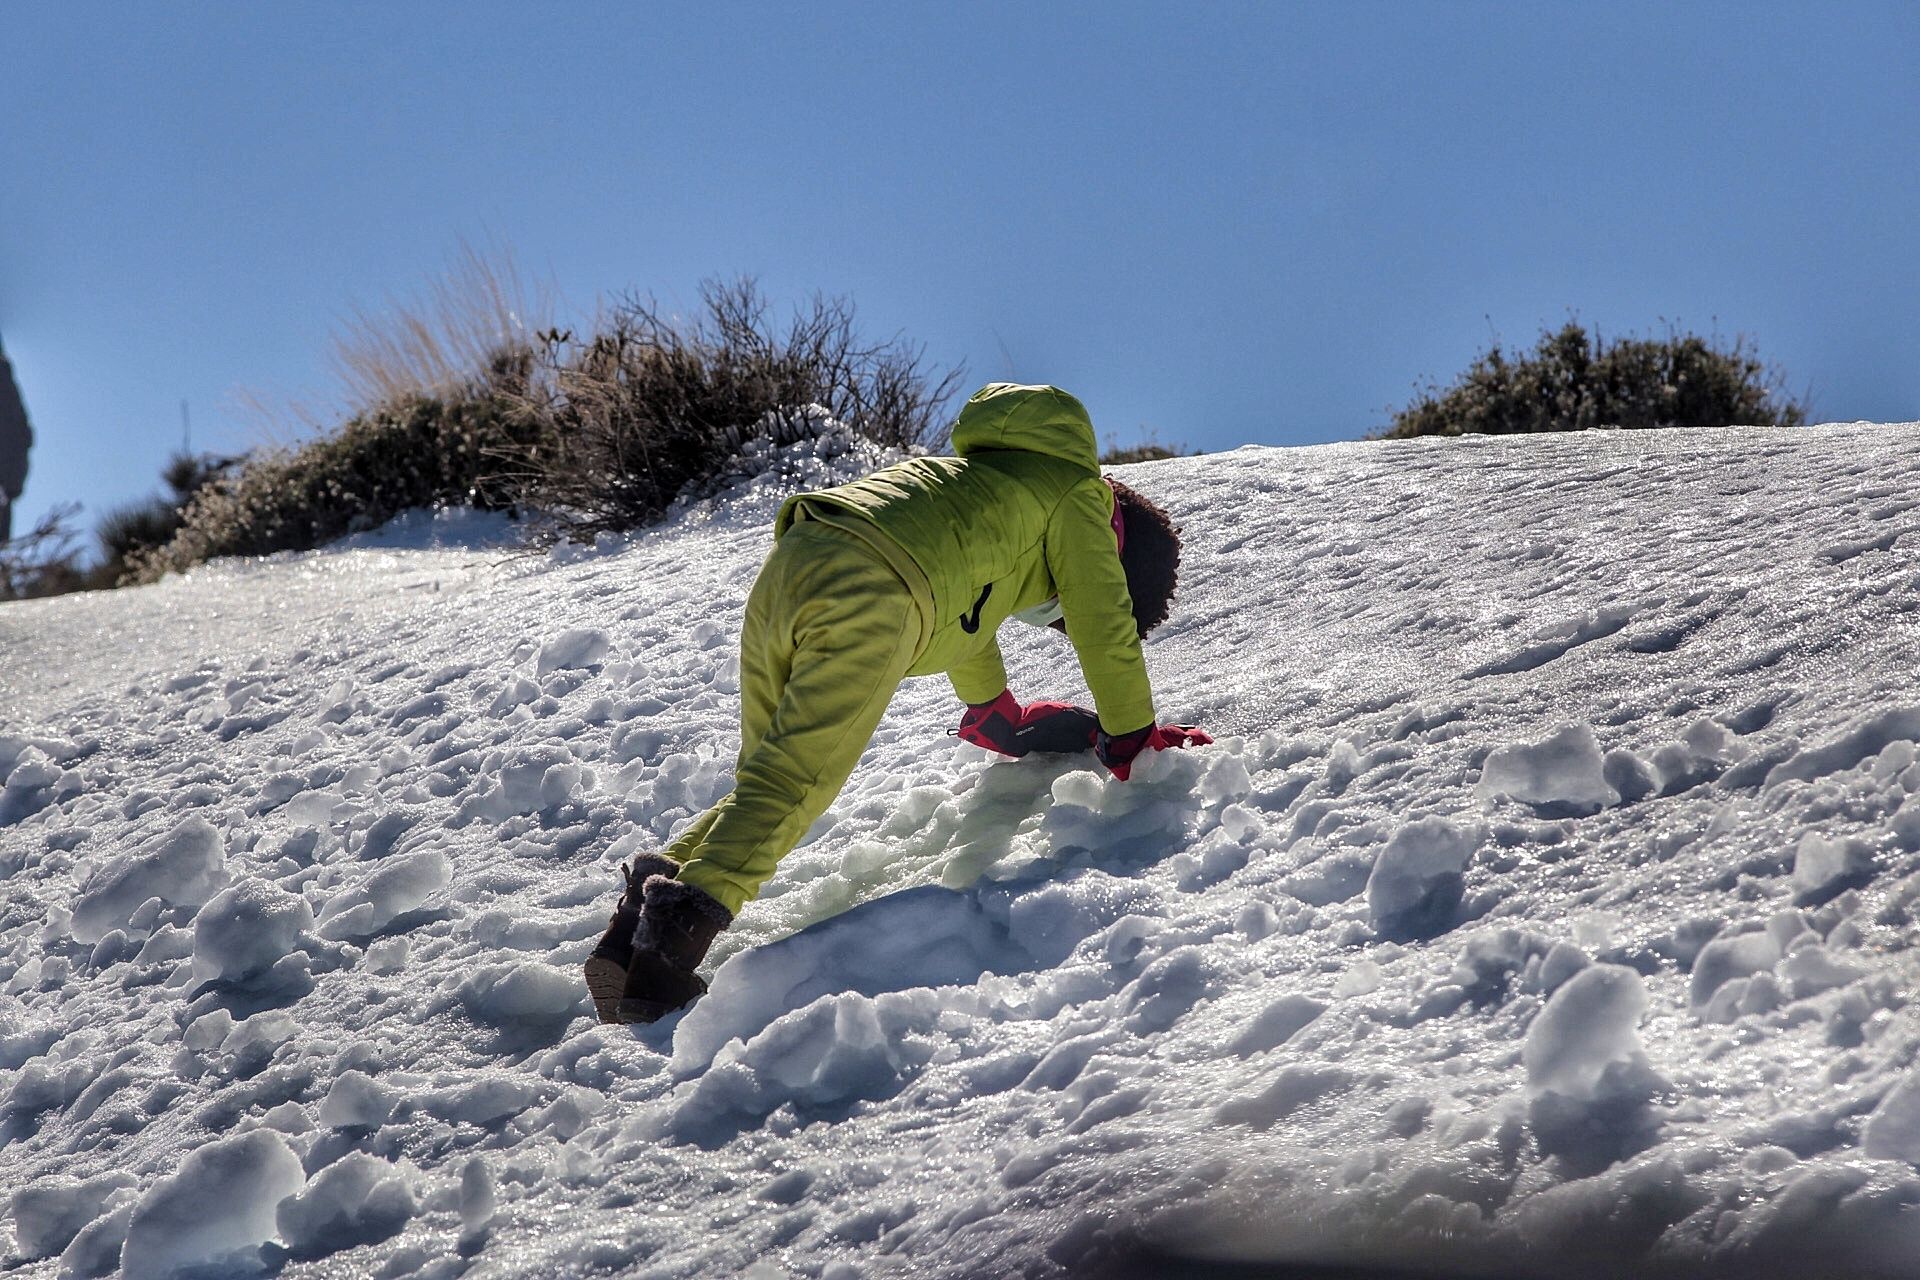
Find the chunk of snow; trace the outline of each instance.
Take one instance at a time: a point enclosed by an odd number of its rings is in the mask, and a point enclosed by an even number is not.
[[[495,1179],[487,1163],[478,1156],[468,1160],[462,1169],[457,1206],[464,1230],[471,1233],[485,1230],[494,1217],[497,1204],[497,1191]]]
[[[1713,1021],[1731,1021],[1731,1014],[1723,1007],[1709,1015],[1709,1006],[1718,992],[1729,983],[1771,969],[1783,956],[1781,945],[1771,932],[1762,930],[1717,937],[1702,948],[1694,962],[1689,984],[1689,1003],[1694,1012]]]
[[[152,897],[171,905],[201,906],[226,882],[224,841],[220,833],[208,820],[196,816],[179,823],[144,852],[116,857],[101,867],[88,881],[73,909],[71,932],[75,941],[90,945],[115,928],[127,924],[133,912]]]
[[[197,1018],[185,1029],[181,1041],[189,1050],[208,1051],[219,1048],[234,1028],[235,1020],[228,1009],[215,1009]]]
[[[522,676],[514,679],[504,685],[488,708],[488,715],[500,717],[520,706],[533,702],[540,696],[540,689],[532,680]]]
[[[306,1181],[300,1160],[280,1133],[262,1129],[205,1143],[188,1154],[174,1173],[161,1178],[140,1198],[129,1219],[122,1266],[125,1280],[168,1280],[184,1272],[222,1270],[237,1272],[261,1269],[260,1246],[274,1239],[277,1229],[276,1211],[281,1201],[299,1192]]]
[[[221,1042],[220,1051],[226,1054],[242,1054],[261,1049],[270,1049],[292,1038],[298,1029],[291,1013],[275,1008],[252,1016],[237,1023]]]
[[[1504,992],[1513,976],[1538,967],[1555,944],[1540,934],[1510,927],[1482,929],[1470,938],[1450,974],[1448,981],[1472,993],[1490,995]]]
[[[486,965],[465,977],[457,991],[464,1005],[477,1019],[498,1025],[529,1019],[552,1019],[568,1016],[581,1007],[586,993],[577,976],[538,962]]]
[[[1375,928],[1386,936],[1430,936],[1450,924],[1462,897],[1465,871],[1484,833],[1477,824],[1455,822],[1439,817],[1429,817],[1409,824],[1396,831],[1375,863],[1365,885],[1369,914]]]
[[[259,977],[294,950],[300,940],[314,925],[314,914],[306,899],[264,880],[249,878],[227,887],[208,902],[195,918],[193,936],[193,971],[196,982],[220,980],[243,982]]]
[[[1874,712],[1858,717],[1840,734],[1816,746],[1800,750],[1767,773],[1764,785],[1771,788],[1788,781],[1809,781],[1856,768],[1875,757],[1895,743],[1920,739],[1920,705],[1909,705]]]
[[[405,935],[377,940],[366,947],[364,961],[369,971],[378,974],[390,974],[402,972],[406,969],[410,956],[411,942]]]
[[[1870,854],[1850,841],[1832,839],[1817,832],[1809,831],[1802,835],[1795,849],[1792,878],[1795,889],[1803,898],[1819,895],[1870,870],[1873,864]]]
[[[539,1090],[531,1083],[503,1072],[491,1072],[453,1086],[433,1091],[421,1099],[420,1106],[430,1114],[451,1122],[485,1126],[519,1114],[539,1101]]]
[[[1920,795],[1909,794],[1889,820],[1889,828],[1900,846],[1909,851],[1920,850]]]
[[[17,1253],[27,1261],[51,1257],[65,1250],[79,1232],[101,1214],[110,1195],[135,1183],[132,1176],[121,1173],[111,1173],[87,1181],[59,1175],[38,1178],[13,1194],[10,1207]]]
[[[941,1006],[923,989],[872,998],[850,992],[823,997],[802,1009],[778,1018],[745,1042],[733,1042],[716,1057],[713,1067],[700,1077],[674,1123],[675,1131],[692,1136],[745,1119],[757,1120],[780,1108],[817,1109],[864,1098],[884,1097],[931,1056],[932,1046],[924,1037],[936,1023]]]
[[[1604,1072],[1612,1063],[1637,1061],[1642,1056],[1637,1026],[1649,1003],[1644,983],[1637,971],[1622,965],[1600,964],[1581,969],[1561,985],[1529,1028],[1521,1051],[1529,1088],[1534,1093],[1553,1092],[1574,1100],[1593,1100]]]
[[[320,1107],[318,1120],[321,1125],[330,1128],[376,1128],[385,1123],[398,1101],[398,1095],[395,1090],[376,1081],[365,1072],[357,1069],[348,1069],[335,1077]]]
[[[59,780],[63,771],[36,747],[28,747],[18,755],[4,777],[5,789],[12,792],[22,793],[51,786]]]
[[[600,664],[608,652],[610,641],[606,632],[596,629],[570,629],[540,647],[536,662],[536,677],[542,678],[556,671],[588,668]]]
[[[1566,723],[1540,742],[1512,744],[1495,749],[1486,760],[1479,785],[1480,794],[1488,799],[1508,798],[1544,809],[1591,813],[1617,802],[1620,796],[1606,780],[1604,759],[1590,724]]]
[[[1794,997],[1804,999],[1824,991],[1846,985],[1864,976],[1865,970],[1841,960],[1825,947],[1814,945],[1795,948],[1778,966],[1778,973],[1787,983]]]
[[[1590,963],[1590,958],[1579,948],[1568,943],[1556,943],[1540,961],[1537,972],[1537,982],[1542,991],[1553,992]]]
[[[458,817],[461,822],[476,819],[495,821],[537,812],[569,799],[588,773],[580,770],[571,752],[562,744],[543,744],[516,750],[488,779],[483,790],[467,798],[461,805]]]
[[[1611,788],[1622,802],[1631,803],[1647,797],[1660,788],[1660,782],[1655,773],[1653,766],[1636,753],[1625,749],[1615,749],[1604,754],[1602,768],[1602,779],[1605,785]]]
[[[1243,754],[1216,749],[1211,755],[1211,760],[1202,774],[1196,790],[1211,805],[1232,804],[1245,798],[1254,788]]]
[[[1920,1068],[1910,1068],[1870,1113],[1861,1131],[1861,1149],[1870,1157],[1905,1161],[1920,1165]]]
[[[130,1191],[114,1197],[126,1196],[125,1202],[94,1219],[81,1229],[60,1255],[58,1276],[62,1279],[105,1276],[120,1269],[129,1224],[135,1208],[135,1201]]]
[[[355,1245],[385,1239],[400,1231],[418,1210],[410,1173],[407,1169],[366,1153],[355,1150],[319,1171],[301,1190],[279,1203],[276,1215],[278,1231],[290,1251],[297,1257],[321,1257]]]
[[[371,937],[401,916],[422,906],[431,896],[447,886],[452,879],[452,863],[440,849],[431,848],[383,862],[371,875],[330,898],[319,914],[319,931],[322,937],[334,940]]]

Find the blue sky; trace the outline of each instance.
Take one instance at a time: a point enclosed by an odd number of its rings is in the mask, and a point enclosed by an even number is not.
[[[101,510],[152,491],[190,403],[196,447],[236,450],[254,439],[235,392],[324,403],[328,338],[348,309],[413,290],[469,242],[503,244],[579,309],[631,289],[690,304],[703,278],[751,273],[783,304],[820,290],[852,297],[872,333],[901,332],[971,378],[1058,382],[1086,399],[1102,432],[1209,449],[1350,439],[1378,426],[1427,379],[1449,380],[1495,337],[1522,346],[1572,313],[1612,334],[1681,325],[1750,335],[1824,418],[1916,419],[1920,405],[1920,7],[1909,4],[782,4],[533,6],[472,0],[457,4],[103,4],[9,8],[0,100],[0,327],[39,437],[18,524],[62,500]]]

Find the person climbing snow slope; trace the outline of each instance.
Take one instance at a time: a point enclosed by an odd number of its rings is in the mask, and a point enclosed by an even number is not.
[[[969,398],[952,430],[953,457],[911,458],[848,484],[789,498],[775,519],[775,544],[747,601],[740,648],[741,744],[733,790],[664,849],[621,868],[627,884],[605,934],[584,966],[588,987],[603,1022],[651,1022],[691,1002],[707,989],[695,971],[713,941],[839,794],[903,677],[945,672],[966,708],[958,736],[1007,755],[1090,749],[1122,781],[1140,752],[1212,741],[1196,728],[1157,723],[1140,640],[1168,615],[1177,578],[1179,535],[1163,510],[1124,485],[1100,475],[1093,425],[1081,401],[1055,387],[991,384]],[[1009,618],[1064,631],[1076,652],[1095,710],[1050,701],[1021,706],[1009,689],[996,631]]]

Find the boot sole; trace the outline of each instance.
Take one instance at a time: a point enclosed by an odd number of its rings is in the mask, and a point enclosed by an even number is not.
[[[591,956],[583,966],[586,983],[599,1021],[605,1024],[617,1024],[631,1020],[621,1016],[622,997],[627,977],[626,968],[613,960],[602,956]]]

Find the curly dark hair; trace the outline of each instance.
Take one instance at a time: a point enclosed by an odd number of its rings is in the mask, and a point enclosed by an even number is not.
[[[1131,487],[1109,476],[1122,516],[1125,536],[1121,556],[1138,632],[1143,638],[1168,618],[1177,587],[1181,544],[1180,531],[1164,509]]]

